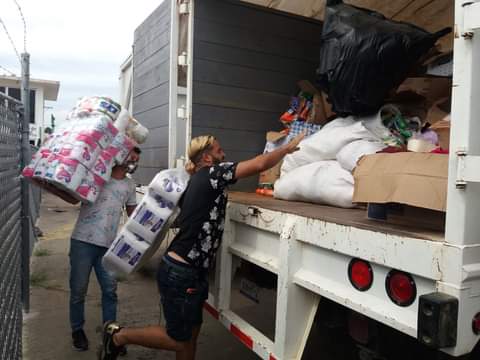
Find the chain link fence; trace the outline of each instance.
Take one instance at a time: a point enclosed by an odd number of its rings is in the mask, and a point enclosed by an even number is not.
[[[21,103],[12,98],[0,93],[0,356],[0,360],[20,359],[22,352],[21,336],[22,332],[22,282],[28,281],[28,274],[22,273],[22,256],[21,193],[20,168],[21,160]]]

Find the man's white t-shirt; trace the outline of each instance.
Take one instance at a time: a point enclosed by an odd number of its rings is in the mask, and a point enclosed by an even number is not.
[[[108,248],[116,237],[118,227],[124,206],[136,206],[136,194],[134,181],[127,177],[121,180],[112,179],[105,184],[94,204],[82,204],[79,216],[71,238],[99,246]]]

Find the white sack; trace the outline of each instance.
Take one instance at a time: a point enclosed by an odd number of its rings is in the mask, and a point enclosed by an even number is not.
[[[323,128],[300,143],[300,150],[285,157],[281,170],[282,176],[301,166],[324,160],[335,160],[338,152],[346,145],[356,140],[365,139],[376,139],[374,135],[364,127],[361,121],[355,121],[353,117],[338,118],[325,125]]]
[[[351,172],[357,165],[358,160],[363,156],[377,153],[386,147],[384,143],[380,141],[370,140],[358,140],[350,143],[344,146],[338,153],[336,158],[342,168]]]
[[[353,207],[352,201],[354,188],[354,180],[352,174],[346,170],[342,168],[338,162],[330,160],[331,161],[320,161],[300,167],[281,177],[275,184],[274,197],[285,200],[310,202],[348,208]]]

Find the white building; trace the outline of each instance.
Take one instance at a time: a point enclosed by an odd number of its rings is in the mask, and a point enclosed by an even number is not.
[[[30,140],[33,144],[37,144],[43,141],[44,133],[45,128],[50,126],[50,122],[47,122],[44,117],[45,107],[45,101],[56,101],[58,97],[60,83],[56,81],[36,79],[30,79],[30,87],[31,91],[30,96]],[[0,91],[16,99],[20,100],[21,94],[21,77],[0,75]]]

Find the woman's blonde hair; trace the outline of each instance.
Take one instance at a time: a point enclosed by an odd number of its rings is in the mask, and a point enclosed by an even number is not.
[[[196,168],[204,152],[210,148],[215,140],[216,140],[214,136],[208,135],[202,135],[204,136],[199,136],[192,139],[189,145],[188,152],[188,156],[189,160],[185,167],[186,171],[191,174],[195,173]]]

